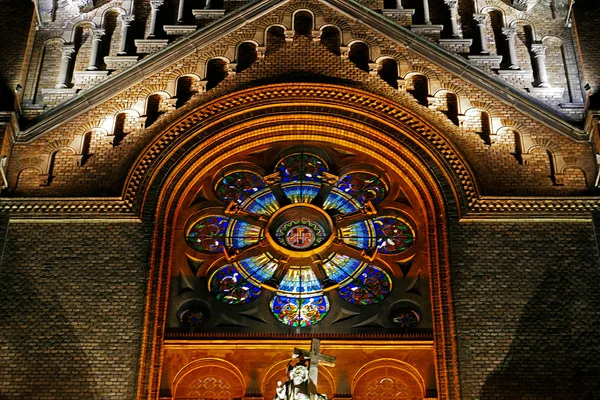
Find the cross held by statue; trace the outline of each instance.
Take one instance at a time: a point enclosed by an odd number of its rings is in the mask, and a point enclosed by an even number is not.
[[[332,367],[336,365],[336,357],[320,353],[320,339],[312,339],[310,351],[306,351],[295,347],[292,358],[298,358],[302,360],[309,360],[309,387],[308,385],[309,394],[317,394],[318,370],[318,366],[320,365]]]

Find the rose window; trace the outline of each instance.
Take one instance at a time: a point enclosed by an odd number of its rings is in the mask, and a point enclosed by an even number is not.
[[[389,191],[384,174],[367,167],[332,171],[323,157],[311,152],[302,151],[284,157],[276,163],[272,173],[264,174],[245,164],[231,166],[214,181],[214,192],[223,207],[209,207],[196,213],[186,228],[187,243],[195,250],[217,259],[208,275],[209,290],[217,300],[234,306],[251,302],[267,291],[272,292],[269,305],[272,315],[283,324],[302,327],[313,325],[324,319],[330,311],[330,296],[338,296],[345,301],[360,306],[369,306],[385,300],[393,289],[390,269],[378,260],[382,257],[395,257],[409,250],[417,240],[412,219],[389,204],[394,202],[385,201]]]

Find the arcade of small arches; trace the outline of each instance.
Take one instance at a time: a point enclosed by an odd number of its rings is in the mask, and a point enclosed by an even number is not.
[[[451,83],[440,80],[435,72],[418,65],[412,66],[402,55],[382,52],[376,44],[352,34],[334,24],[328,23],[313,10],[291,10],[287,22],[267,26],[253,39],[230,44],[226,52],[221,54],[204,55],[196,70],[186,69],[174,73],[166,86],[144,88],[129,108],[110,111],[96,123],[91,121],[89,130],[76,135],[69,143],[58,144],[36,161],[35,165],[25,164],[16,173],[19,177],[13,186],[18,192],[23,184],[29,185],[32,179],[42,186],[50,185],[63,164],[68,165],[72,162],[61,160],[75,158],[78,166],[85,164],[91,148],[101,142],[108,142],[114,147],[121,145],[130,134],[140,132],[153,126],[158,119],[182,107],[194,97],[214,88],[226,78],[245,70],[258,60],[298,36],[306,36],[320,42],[333,53],[347,59],[359,68],[379,77],[395,89],[405,91],[413,96],[418,103],[432,110],[441,112],[454,124],[463,130],[476,133],[487,146],[494,144],[514,146],[512,152],[520,163],[525,165],[540,158],[536,153],[542,152],[541,163],[549,163],[552,182],[556,185],[563,185],[568,169],[583,169],[566,162],[558,145],[554,143],[537,143],[530,133],[518,124],[496,115],[489,104],[469,99],[462,89]],[[86,21],[73,25],[72,39],[79,37],[81,28]],[[101,24],[108,24],[116,10],[105,12]],[[526,30],[532,43],[535,39],[534,29]],[[70,68],[83,62],[62,63]],[[507,17],[487,19],[505,21]],[[506,132],[512,137],[506,144]],[[490,13],[501,12],[495,9],[488,9]],[[578,182],[587,179],[578,176]],[[22,172],[27,176],[21,179]],[[543,39],[553,41],[550,37]]]

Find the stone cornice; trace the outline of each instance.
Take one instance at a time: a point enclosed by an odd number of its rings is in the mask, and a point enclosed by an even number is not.
[[[260,17],[270,10],[288,2],[275,0],[257,0],[228,15],[194,34],[183,38],[153,55],[146,58],[122,73],[108,79],[94,88],[82,93],[45,114],[31,127],[20,132],[16,139],[20,142],[28,142],[98,105],[116,95],[115,88],[123,90],[146,79],[158,71],[171,65],[192,52],[215,41],[250,21]],[[466,60],[447,51],[352,0],[320,0],[353,19],[358,20],[397,43],[407,47],[409,51],[436,64],[518,110],[525,112],[533,118],[558,132],[577,140],[587,140],[587,134],[572,124],[568,117],[531,97],[509,86],[501,79],[488,74],[472,65]]]
[[[566,197],[562,198],[542,197],[491,197],[483,196],[472,203],[467,212],[462,218],[476,218],[480,219],[493,218],[528,219],[533,217],[544,219],[560,219],[581,218],[583,214],[588,215],[592,212],[600,211],[600,197]],[[1,198],[0,203],[0,212],[8,213],[19,218],[38,218],[42,216],[46,218],[99,219],[117,219],[130,218],[134,220],[139,220],[139,216],[132,206],[119,198]]]

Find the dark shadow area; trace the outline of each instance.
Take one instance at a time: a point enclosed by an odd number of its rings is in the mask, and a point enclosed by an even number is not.
[[[407,92],[413,96],[420,104],[426,107],[428,106],[428,99],[429,95],[428,80],[426,76],[422,75],[412,75],[409,79],[407,83]]]
[[[350,61],[354,63],[358,68],[366,72],[369,72],[369,61],[370,57],[369,52],[369,47],[365,43],[359,42],[355,42],[357,43],[352,44],[350,48],[348,57]]]
[[[192,96],[196,94],[196,92],[193,88],[196,78],[189,76],[183,76],[177,79],[177,87],[176,98],[177,98],[176,105],[176,109],[182,106],[190,100]]]
[[[161,114],[159,111],[161,99],[161,95],[155,94],[148,97],[146,108],[146,117],[145,126],[148,127],[154,123],[158,118]]]
[[[330,51],[334,54],[338,56],[342,53],[340,53],[341,39],[341,35],[339,29],[335,27],[327,27],[323,29],[321,36],[321,43]]]
[[[249,42],[244,42],[238,47],[238,51],[236,72],[241,72],[245,70],[251,66],[257,59],[257,55],[256,44]]]
[[[600,319],[598,312],[600,306],[599,291],[600,277],[599,268],[586,268],[586,275],[572,275],[572,271],[566,270],[557,266],[547,270],[542,281],[535,290],[535,294],[525,307],[509,351],[501,365],[487,378],[481,394],[481,399],[567,399],[594,400],[600,398]]]
[[[227,64],[224,60],[220,59],[213,59],[208,62],[207,67],[207,71],[206,76],[207,82],[206,89],[210,90],[217,86],[218,84],[226,78],[228,74],[227,69]]]
[[[398,87],[398,64],[396,60],[390,59],[383,59],[380,64],[378,74],[382,80],[383,80],[389,85],[395,89],[399,88]]]
[[[273,26],[268,29],[267,34],[267,40],[266,42],[267,52],[271,52],[276,51],[281,48],[285,45],[285,37],[284,28],[277,26]]]
[[[313,28],[313,15],[306,11],[300,11],[295,14],[294,19],[294,25],[295,35],[311,37],[311,33]]]

